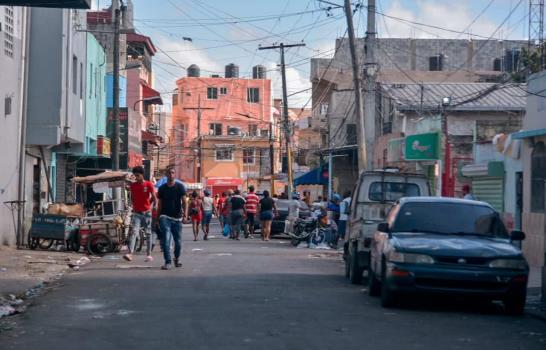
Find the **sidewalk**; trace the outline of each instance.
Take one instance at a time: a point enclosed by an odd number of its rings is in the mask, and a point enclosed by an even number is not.
[[[5,316],[23,311],[25,307],[24,302],[35,295],[45,286],[51,282],[60,278],[71,266],[78,265],[78,260],[84,256],[83,254],[71,252],[64,252],[52,250],[45,251],[41,250],[18,250],[10,247],[0,246],[0,318]],[[79,261],[79,263],[87,262],[86,258]]]
[[[531,315],[546,321],[546,301],[541,300],[541,269],[531,267],[529,275],[528,290],[527,299],[526,312]]]

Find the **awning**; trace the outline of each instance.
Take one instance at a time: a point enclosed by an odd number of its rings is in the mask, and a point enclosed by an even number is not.
[[[153,104],[163,105],[163,101],[162,100],[161,95],[159,92],[145,84],[142,84],[143,99],[141,100],[148,103]]]
[[[209,177],[211,178],[207,178],[206,185],[209,186],[239,186],[243,185],[243,179],[241,178],[237,178],[217,177]]]
[[[327,170],[323,169],[322,167],[318,167],[302,175],[294,180],[294,186],[305,185],[328,185],[328,174]]]
[[[150,132],[142,130],[141,133],[143,142],[148,142],[157,146],[158,146],[162,139],[160,136]]]
[[[542,128],[544,129],[537,129],[525,131],[522,131],[511,134],[512,139],[522,139],[534,137],[539,136],[545,136],[546,134],[546,128]]]

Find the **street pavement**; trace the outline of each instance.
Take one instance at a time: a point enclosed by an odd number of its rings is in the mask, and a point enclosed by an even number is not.
[[[528,316],[512,317],[504,315],[497,305],[469,305],[465,301],[446,300],[433,302],[426,300],[398,309],[382,309],[378,299],[367,296],[365,285],[351,286],[343,276],[343,265],[338,252],[294,248],[286,241],[275,239],[266,243],[258,239],[235,241],[224,239],[215,225],[215,239],[193,242],[189,226],[184,228],[183,269],[160,271],[162,260],[159,252],[155,253],[156,260],[149,266],[140,255],[133,263],[124,262],[119,255],[109,256],[66,275],[55,289],[38,298],[24,314],[9,318],[9,330],[0,333],[0,349],[104,349],[404,349],[546,349],[546,322]]]

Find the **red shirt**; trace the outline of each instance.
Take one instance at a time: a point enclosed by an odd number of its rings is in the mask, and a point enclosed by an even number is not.
[[[227,199],[229,197],[223,197],[219,199],[218,206],[218,210],[221,214],[222,215],[227,215],[229,214],[228,210]]]
[[[142,182],[136,182],[131,184],[130,187],[132,198],[133,211],[138,212],[146,212],[150,211],[151,207],[151,199],[154,192],[154,188],[153,184],[149,181],[144,181]]]
[[[251,193],[247,195],[246,200],[246,211],[250,213],[254,213],[254,215],[257,211],[257,206],[260,200],[258,196],[254,193]]]

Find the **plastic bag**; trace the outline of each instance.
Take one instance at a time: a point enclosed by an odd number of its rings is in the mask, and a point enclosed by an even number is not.
[[[225,237],[229,236],[230,232],[230,228],[229,225],[225,224],[227,225],[224,225],[223,232],[223,236]]]

